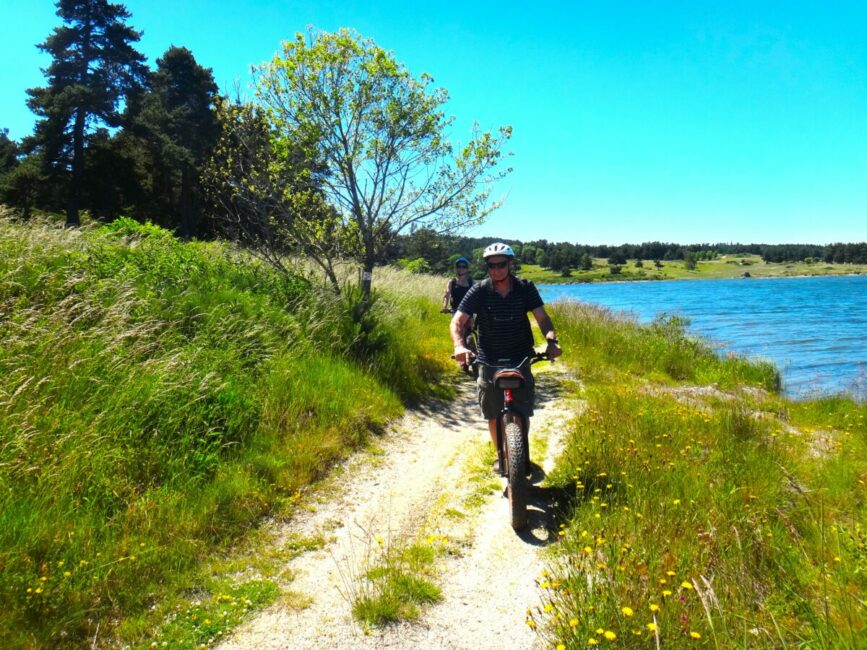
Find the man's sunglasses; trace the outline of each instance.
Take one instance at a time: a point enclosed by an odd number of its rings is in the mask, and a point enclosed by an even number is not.
[[[487,269],[502,269],[507,267],[509,263],[507,260],[502,262],[487,262]]]

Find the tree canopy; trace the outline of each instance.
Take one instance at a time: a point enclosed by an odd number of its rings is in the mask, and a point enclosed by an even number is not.
[[[328,172],[324,177],[324,189],[335,210],[353,234],[352,254],[363,266],[363,291],[369,293],[371,273],[377,257],[398,233],[424,226],[443,233],[481,222],[499,203],[488,201],[492,183],[511,170],[495,170],[504,155],[503,147],[512,132],[508,126],[493,134],[475,129],[466,144],[458,148],[448,137],[453,120],[441,110],[448,99],[447,91],[433,87],[433,78],[425,73],[415,79],[392,54],[350,30],[342,29],[332,34],[313,30],[284,43],[282,51],[256,71],[256,95],[286,139],[311,143]]]
[[[54,29],[51,35],[37,47],[52,57],[52,63],[44,70],[48,83],[46,87],[28,89],[28,106],[40,117],[31,145],[43,148],[43,160],[60,176],[70,175],[67,196],[67,225],[77,225],[88,132],[101,124],[116,126],[120,123],[119,106],[128,93],[140,86],[146,73],[143,56],[132,45],[140,39],[141,34],[124,23],[131,15],[123,5],[110,3],[105,0],[58,0],[57,14],[65,24]]]

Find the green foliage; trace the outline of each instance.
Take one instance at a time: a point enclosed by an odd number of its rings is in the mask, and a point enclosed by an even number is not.
[[[684,265],[687,270],[691,271],[697,269],[697,255],[692,252],[687,252],[684,256]]]
[[[148,89],[141,97],[137,97],[132,113],[132,130],[147,151],[145,158],[146,178],[143,183],[154,189],[152,196],[154,212],[159,214],[169,228],[177,229],[182,236],[200,235],[202,231],[198,206],[201,202],[199,178],[206,159],[217,140],[218,126],[214,106],[218,90],[210,70],[199,65],[189,49],[172,46],[157,61],[157,69],[150,74]]]
[[[323,190],[323,169],[312,144],[302,138],[277,132],[266,113],[255,105],[219,100],[216,105],[220,128],[220,137],[204,169],[203,182],[209,203],[220,232],[243,245],[282,273],[290,272],[286,265],[286,255],[295,253],[308,257],[323,270],[336,292],[340,289],[335,266],[346,251],[354,230],[343,224],[335,210],[327,204]]]
[[[79,225],[78,215],[87,146],[86,137],[88,130],[103,124],[116,127],[119,122],[118,107],[123,99],[139,88],[145,75],[144,56],[133,48],[133,44],[139,40],[141,34],[124,23],[131,15],[123,5],[110,3],[105,0],[59,0],[57,14],[64,22],[38,48],[53,59],[45,71],[49,85],[28,90],[28,106],[41,118],[37,123],[33,143],[41,147],[45,162],[62,174],[68,169],[71,173],[67,210],[67,225]]]
[[[431,268],[428,262],[423,258],[417,258],[412,260],[403,258],[397,260],[396,265],[401,268],[415,274],[424,273],[431,273]]]
[[[0,554],[1,644],[80,645],[99,626],[103,634],[119,619],[145,611],[156,595],[190,588],[199,562],[217,547],[242,537],[254,522],[325,471],[332,462],[401,410],[400,398],[418,397],[442,371],[445,361],[435,359],[417,313],[433,318],[438,305],[421,298],[414,304],[383,295],[362,304],[359,294],[340,298],[299,275],[281,274],[214,244],[182,243],[157,226],[121,219],[99,230],[78,232],[0,222],[0,334],[5,342],[0,351]]]
[[[402,231],[423,226],[440,232],[480,223],[497,204],[488,203],[491,182],[509,171],[492,172],[504,155],[502,149],[512,133],[509,127],[502,127],[497,134],[474,131],[469,141],[457,152],[445,134],[452,121],[441,109],[449,97],[445,90],[432,88],[433,79],[425,74],[416,80],[389,52],[347,28],[331,33],[311,30],[308,37],[298,33],[294,39],[283,43],[283,51],[257,70],[256,93],[278,132],[288,139],[313,144],[331,180],[324,189],[346,227],[352,225],[353,243],[350,251],[368,273],[384,248]],[[365,295],[370,290],[370,279],[363,280]]]

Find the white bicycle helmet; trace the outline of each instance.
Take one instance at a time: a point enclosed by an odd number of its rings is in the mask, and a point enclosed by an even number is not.
[[[511,247],[504,243],[496,242],[489,245],[483,252],[483,258],[486,259],[493,256],[506,256],[512,258],[514,257],[514,253]]]

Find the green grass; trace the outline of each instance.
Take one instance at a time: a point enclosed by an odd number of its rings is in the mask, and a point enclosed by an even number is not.
[[[434,582],[435,560],[443,550],[440,538],[431,537],[426,541],[405,545],[377,538],[374,542],[382,547],[381,553],[374,554],[375,561],[365,571],[363,576],[352,585],[353,589],[350,595],[352,611],[355,618],[366,625],[381,626],[399,621],[418,619],[420,606],[441,601],[442,594]]]
[[[554,559],[540,584],[546,604],[527,619],[553,644],[575,649],[613,641],[628,647],[792,647],[857,647],[867,623],[867,489],[867,407],[842,398],[800,403],[785,401],[775,391],[777,376],[767,365],[714,356],[706,345],[683,336],[673,322],[642,326],[613,318],[608,312],[570,305],[552,310],[567,357],[583,380],[587,408],[576,420],[550,483],[574,493],[574,503]]]
[[[378,431],[409,402],[432,390],[447,364],[449,344],[428,326],[438,315],[436,302],[387,291],[378,291],[369,309],[360,308],[358,295],[350,290],[339,298],[302,272],[282,276],[219,243],[181,243],[159,228],[122,220],[101,229],[66,230],[39,223],[24,225],[0,220],[0,426],[0,603],[0,646],[77,647],[96,634],[130,644],[162,622],[154,619],[158,606],[208,581],[203,571],[213,553],[240,542],[264,515],[289,513],[297,493],[372,432]]]
[[[741,278],[746,271],[754,278],[862,274],[867,273],[867,264],[835,264],[794,262],[790,263],[766,263],[757,255],[724,255],[714,260],[698,262],[695,270],[686,270],[683,260],[662,261],[662,268],[657,268],[652,261],[644,260],[641,269],[635,266],[636,259],[620,266],[620,273],[612,274],[605,258],[593,258],[593,268],[586,271],[573,269],[567,278],[560,273],[531,264],[522,264],[519,275],[540,284],[551,284],[589,282],[697,279],[720,279]]]

